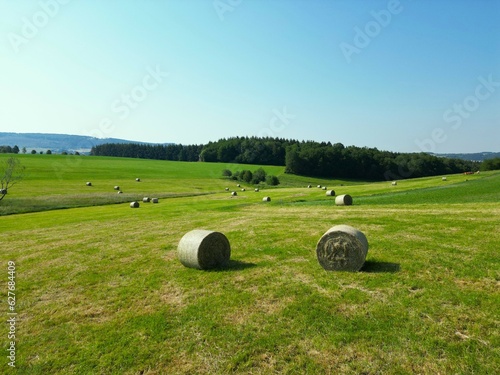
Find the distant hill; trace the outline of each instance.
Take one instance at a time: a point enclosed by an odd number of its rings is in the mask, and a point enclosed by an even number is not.
[[[103,139],[86,136],[59,134],[35,133],[22,133],[0,132],[0,146],[10,146],[12,147],[16,145],[21,149],[25,146],[29,153],[31,150],[42,151],[50,150],[56,153],[65,152],[70,152],[89,153],[93,146],[109,143],[124,143],[147,144],[147,143],[114,138],[103,138]]]
[[[461,153],[439,154],[432,154],[439,157],[442,157],[453,158],[471,161],[483,161],[487,159],[497,158],[500,157],[500,152],[482,152],[478,153]]]

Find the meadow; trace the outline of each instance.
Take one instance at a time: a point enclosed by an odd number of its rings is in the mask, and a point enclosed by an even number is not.
[[[393,187],[390,182],[323,180],[283,174],[283,167],[263,166],[267,173],[277,175],[282,183],[277,187],[242,185],[244,193],[235,186],[237,182],[222,178],[222,169],[256,169],[260,166],[176,162],[100,157],[50,155],[18,155],[28,174],[0,203],[1,266],[4,291],[0,311],[5,322],[10,315],[7,300],[8,262],[15,263],[16,369],[10,368],[6,354],[0,364],[1,373],[38,374],[495,374],[500,368],[499,288],[500,282],[500,171],[477,174],[403,180]],[[365,265],[359,273],[324,271],[316,260],[315,245],[325,231],[335,224],[349,224],[364,232],[370,245]],[[231,264],[226,268],[207,272],[184,267],[177,259],[176,247],[183,234],[198,228],[223,232],[231,243]],[[317,184],[354,197],[354,206],[338,207]],[[0,335],[5,354],[10,346],[7,322]],[[143,196],[160,198],[158,204],[142,203]],[[142,200],[138,210],[128,207],[131,200]],[[239,192],[235,198],[225,191],[225,187]],[[271,196],[271,202],[262,202],[262,196]],[[117,194],[113,186],[118,185],[124,194]]]

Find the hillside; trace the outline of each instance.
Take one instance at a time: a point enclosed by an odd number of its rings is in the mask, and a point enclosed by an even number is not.
[[[4,145],[12,147],[16,145],[21,149],[25,146],[29,153],[33,148],[37,151],[45,151],[50,149],[53,152],[59,153],[64,151],[71,152],[89,153],[92,147],[107,143],[116,143],[121,144],[126,143],[145,144],[147,143],[115,138],[98,138],[87,136],[60,134],[36,133],[24,133],[0,132],[0,146]]]

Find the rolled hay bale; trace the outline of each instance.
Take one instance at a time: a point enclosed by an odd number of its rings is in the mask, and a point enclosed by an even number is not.
[[[254,192],[255,190],[255,192],[259,192],[259,188],[255,188]]]
[[[227,266],[229,262],[231,249],[229,241],[223,233],[208,230],[196,229],[185,234],[181,239],[178,245],[178,258],[183,265],[190,268],[203,269],[208,269]]]
[[[442,177],[442,181],[446,181],[447,179],[447,177]]]
[[[225,191],[229,191],[229,188],[227,187],[226,186]]]
[[[114,190],[120,190],[119,186],[114,186]]]
[[[324,186],[323,185],[322,190],[327,190],[327,188],[328,187]]]
[[[392,184],[392,186],[397,186],[397,181],[393,181]]]
[[[92,183],[90,182],[86,182],[86,186],[92,186]]]
[[[239,187],[242,185],[238,184],[235,186]]]
[[[263,198],[262,201],[267,202],[271,201],[271,198],[267,196]]]
[[[139,208],[140,204],[138,203],[140,202],[134,201],[130,203],[130,207],[133,208]]]
[[[352,205],[353,201],[352,197],[350,195],[346,194],[342,195],[340,195],[335,198],[335,203],[337,206]]]
[[[237,196],[237,192],[233,191],[231,193],[232,196]]]
[[[240,190],[244,192],[245,190],[245,188],[243,188]]]
[[[148,197],[144,197],[143,200],[143,202],[148,203],[146,202],[150,202],[150,198]]]
[[[348,225],[338,225],[329,229],[319,240],[316,247],[316,252],[318,261],[325,270],[342,271],[350,271],[355,272],[360,270],[365,262],[368,250],[368,242],[366,237],[360,230]]]
[[[137,181],[135,182],[139,182],[142,180],[139,178],[134,179]]]
[[[333,190],[329,190],[326,192],[326,196],[335,196],[335,191]]]
[[[313,187],[309,184],[307,187],[308,188],[309,188]]]
[[[151,201],[153,203],[159,203],[159,199],[157,198],[152,198]]]
[[[321,185],[317,185],[317,188],[321,188]]]
[[[122,191],[118,191],[117,194],[122,194]]]

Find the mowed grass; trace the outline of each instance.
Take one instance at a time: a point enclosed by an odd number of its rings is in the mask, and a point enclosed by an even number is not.
[[[356,205],[337,208],[321,189],[304,187],[310,180],[290,175],[284,187],[256,192],[249,188],[232,199],[223,187],[236,185],[219,177],[224,164],[172,163],[129,159],[85,158],[74,171],[68,169],[56,187],[50,163],[52,155],[36,159],[32,156],[22,162],[39,167],[36,173],[12,189],[2,206],[27,199],[40,185],[47,186],[43,197],[72,196],[71,189],[80,189],[88,195],[113,194],[112,187],[121,183],[125,194],[147,195],[165,193],[159,204],[142,203],[139,209],[130,209],[127,202],[75,208],[0,216],[2,247],[0,259],[7,288],[7,261],[15,261],[17,270],[16,289],[18,320],[16,328],[17,374],[263,374],[278,373],[301,374],[494,374],[500,369],[499,294],[500,173],[492,173],[470,176],[453,176],[401,181],[394,187],[389,182],[375,183],[320,181],[333,187],[338,194],[350,193]],[[365,267],[357,273],[323,271],[316,260],[315,245],[323,233],[334,224],[349,224],[366,233],[370,246]],[[231,266],[223,270],[203,271],[185,268],[176,258],[176,245],[185,233],[198,227],[224,232],[232,246]],[[91,180],[96,190],[86,193],[85,180]],[[3,300],[0,311],[7,318],[7,302]],[[1,366],[3,372],[9,371],[6,356]],[[84,169],[94,173],[94,178],[82,176]],[[271,196],[272,202],[260,201],[265,194]],[[9,348],[5,332],[3,348]]]

